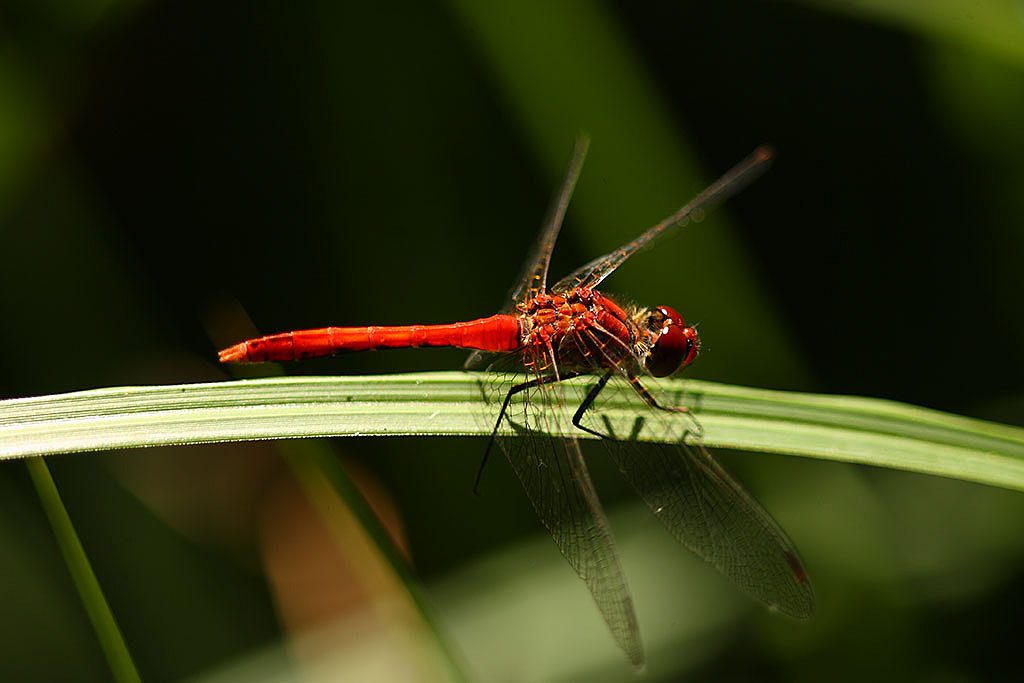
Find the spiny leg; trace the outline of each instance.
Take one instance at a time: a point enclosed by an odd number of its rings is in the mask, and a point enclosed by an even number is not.
[[[601,433],[582,424],[581,420],[586,411],[590,408],[613,374],[613,371],[607,371],[600,379],[590,390],[576,411],[572,419],[572,424],[583,431],[594,435],[600,438],[607,438],[607,435]]]
[[[638,375],[631,372],[625,376],[632,387],[641,398],[649,407],[666,412],[687,414],[693,428],[688,428],[684,434],[684,438],[691,433],[697,438],[701,438],[705,434],[702,426],[687,406],[664,406],[660,404],[645,386],[641,383]],[[592,405],[615,371],[608,371],[590,391],[574,415],[572,422],[574,426],[586,432],[602,438],[607,438],[608,436],[586,426],[581,421],[584,414]],[[599,343],[597,339],[593,337],[592,341],[597,342],[597,350],[608,360],[608,354],[604,352],[604,345]],[[590,354],[585,344],[579,343],[580,348],[585,357]]]
[[[577,335],[573,337],[579,352],[595,369],[615,367],[616,359],[611,356],[606,349],[608,340],[623,344],[618,338],[598,326],[584,332],[584,335]],[[592,387],[575,413],[572,420],[573,425],[585,432],[592,434],[600,438],[609,438],[609,434],[603,434],[582,424],[582,418],[594,403],[616,370],[607,370],[601,377],[597,384]],[[591,356],[596,355],[601,356],[601,362]],[[594,329],[602,333],[603,339],[596,334]],[[624,346],[624,350],[628,352],[629,348]]]
[[[662,406],[642,383],[637,375],[628,376],[629,383],[646,404],[652,408],[666,412],[684,414],[688,416],[694,428],[693,430],[687,429],[687,433],[692,433],[698,438],[703,437],[704,431],[702,426],[687,406]]]
[[[511,387],[505,397],[500,411],[491,434],[476,476],[473,491],[476,496],[479,492],[479,487],[484,469],[487,463],[499,429],[502,422],[505,418],[511,400],[513,396],[525,390],[551,382],[556,382],[573,378],[581,373],[574,372],[564,375],[552,374],[540,376],[526,382]]]

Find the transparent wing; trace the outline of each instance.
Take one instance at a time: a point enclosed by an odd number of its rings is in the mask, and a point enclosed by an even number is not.
[[[522,273],[510,295],[510,307],[524,300],[546,291],[546,284],[551,255],[588,151],[590,140],[586,134],[580,133],[576,138],[569,165],[561,185],[549,208],[533,251],[526,262]]]
[[[590,143],[589,137],[581,132],[576,138],[569,165],[561,185],[549,208],[536,243],[501,312],[506,312],[514,309],[516,305],[545,291],[551,256],[569,203],[583,166]],[[479,351],[473,351],[464,363],[464,370],[481,370],[491,362],[490,355]]]
[[[780,527],[752,496],[721,467],[695,435],[699,429],[692,414],[670,413],[648,407],[638,397],[626,379],[616,378],[609,382],[580,423],[608,436],[602,441],[619,469],[670,533],[682,544],[712,565],[750,595],[770,607],[795,618],[808,619],[813,613],[813,590],[796,549]],[[672,434],[673,442],[669,444],[642,442],[644,429]]]
[[[571,566],[587,585],[616,642],[633,664],[640,665],[644,658],[632,599],[628,589],[608,522],[597,496],[576,439],[554,437],[549,434],[570,433],[569,419],[551,406],[563,405],[566,398],[562,383],[545,381],[522,391],[514,396],[505,415],[502,426],[512,431],[513,436],[498,436],[497,442],[524,488],[538,516]],[[495,406],[493,419],[510,388],[529,380],[545,377],[544,370],[553,370],[553,365],[544,358],[537,362],[542,374],[529,376],[523,374],[524,359],[508,353],[487,369],[497,373],[518,370],[518,374],[507,374],[505,381],[484,385],[484,394]]]
[[[553,287],[551,291],[563,291],[577,287],[596,287],[626,260],[638,251],[649,246],[662,236],[673,233],[675,229],[684,226],[694,214],[708,210],[739,191],[766,169],[772,157],[772,151],[766,147],[759,147],[749,156],[708,187],[690,202],[675,213],[650,228],[637,238],[614,251],[593,260],[562,279]]]

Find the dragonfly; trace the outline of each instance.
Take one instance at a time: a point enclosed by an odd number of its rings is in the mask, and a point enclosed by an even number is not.
[[[329,327],[272,334],[244,341],[219,352],[221,362],[292,361],[356,351],[418,347],[454,347],[473,350],[465,368],[486,371],[483,396],[498,410],[483,462],[495,443],[501,448],[541,520],[566,559],[590,591],[618,646],[635,666],[643,665],[644,656],[635,609],[609,524],[589,474],[578,437],[598,438],[619,470],[673,537],[771,610],[802,620],[813,614],[814,597],[809,577],[791,540],[763,507],[714,458],[702,442],[703,431],[693,411],[658,398],[649,379],[671,376],[694,362],[701,347],[698,332],[671,306],[636,307],[598,290],[601,284],[627,260],[736,193],[765,170],[773,155],[768,147],[760,147],[680,209],[616,250],[593,260],[548,287],[548,272],[552,253],[590,144],[583,134],[577,138],[564,179],[553,200],[534,249],[502,312],[488,317],[446,324],[391,326]],[[643,409],[627,434],[614,417],[626,393]],[[654,424],[663,436],[659,442],[643,443],[636,436],[637,428]]]

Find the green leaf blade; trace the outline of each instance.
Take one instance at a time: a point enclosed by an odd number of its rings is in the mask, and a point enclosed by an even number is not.
[[[165,445],[287,438],[362,436],[488,436],[495,410],[483,402],[479,386],[486,376],[452,372],[361,377],[287,377],[187,385],[111,388],[0,402],[0,459],[50,455],[59,453]],[[923,472],[1024,491],[1024,429],[878,399],[772,391],[689,380],[668,380],[658,387],[671,403],[690,406],[700,418],[708,446],[788,454]],[[634,420],[636,403],[625,397],[608,405],[611,419]],[[665,441],[671,438],[654,425],[636,435],[639,440]],[[565,425],[572,407],[558,406]]]

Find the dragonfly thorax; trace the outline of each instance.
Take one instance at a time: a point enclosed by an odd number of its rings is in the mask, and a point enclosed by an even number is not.
[[[588,288],[578,288],[564,292],[540,294],[522,303],[517,307],[520,320],[522,344],[526,348],[554,350],[563,365],[587,365],[604,367],[621,362],[624,357],[634,355],[641,334],[632,316],[607,297]]]
[[[627,361],[634,361],[656,377],[667,376],[693,362],[699,350],[699,338],[695,329],[687,325],[681,315],[669,306],[658,306],[629,313],[609,298],[588,288],[579,288],[554,294],[542,293],[518,305],[522,347],[544,356],[553,352],[563,369],[611,369]]]
[[[594,372],[617,368],[634,373],[645,369],[658,377],[669,374],[691,361],[696,354],[696,334],[675,311],[667,307],[627,311],[608,297],[588,288],[577,288],[563,292],[539,294],[521,303],[517,308],[520,323],[521,347],[526,351],[531,367],[537,365],[547,368],[553,359],[563,371]]]

